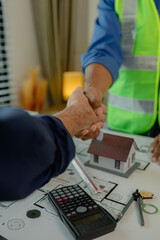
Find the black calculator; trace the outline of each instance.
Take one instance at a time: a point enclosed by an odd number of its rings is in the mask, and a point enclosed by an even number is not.
[[[93,239],[100,236],[108,233],[114,231],[116,224],[115,219],[105,210],[98,205],[80,186],[76,185],[59,188],[48,193],[49,199],[59,215],[64,224],[66,225],[75,239],[81,239],[86,240]]]

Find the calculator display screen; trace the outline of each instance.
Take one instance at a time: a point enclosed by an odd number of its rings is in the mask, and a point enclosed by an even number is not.
[[[75,226],[83,224],[88,222],[102,218],[102,215],[99,213],[93,215],[80,219],[79,219],[75,221],[74,220],[74,224]]]

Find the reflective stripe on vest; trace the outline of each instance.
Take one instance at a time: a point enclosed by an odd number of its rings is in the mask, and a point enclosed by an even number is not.
[[[148,100],[136,99],[124,97],[115,95],[116,94],[110,93],[108,97],[108,100],[112,106],[122,109],[127,111],[140,113],[145,114],[153,114],[154,112],[154,101],[152,100]]]
[[[124,0],[123,4],[122,19],[122,41],[123,45],[122,46],[123,50],[123,54],[126,56],[132,56],[136,31],[136,24],[137,6],[137,0],[130,0],[128,5],[128,0]]]
[[[123,65],[121,66],[121,70],[128,70],[126,69],[135,70],[139,70],[152,71],[156,71],[158,67],[158,57],[154,56],[125,56],[123,61]]]
[[[156,71],[158,66],[158,59],[157,57],[147,56],[134,56],[132,55],[136,33],[136,24],[137,8],[138,0],[123,0],[123,4],[122,21],[122,46],[124,58],[123,63],[121,67],[122,70],[132,69],[133,70],[139,70]]]

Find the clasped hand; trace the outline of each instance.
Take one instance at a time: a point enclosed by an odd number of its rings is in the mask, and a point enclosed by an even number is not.
[[[104,105],[100,103],[98,107],[94,107],[91,103],[87,96],[82,88],[78,87],[79,88],[76,88],[70,97],[67,104],[67,107],[75,106],[79,109],[78,111],[80,127],[81,126],[83,127],[78,128],[78,130],[75,135],[77,137],[83,139],[81,140],[86,140],[90,138],[95,138],[100,134],[100,130],[103,126],[105,121],[106,121],[106,113],[107,109]],[[84,114],[80,114],[81,111]],[[84,115],[83,116],[83,117],[80,116]]]

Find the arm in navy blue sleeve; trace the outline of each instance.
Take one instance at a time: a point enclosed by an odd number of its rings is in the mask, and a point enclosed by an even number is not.
[[[36,189],[40,187],[50,180],[50,178],[54,177],[63,172],[74,157],[75,153],[75,147],[71,137],[61,121],[55,117],[45,115],[31,116],[26,112],[18,108],[4,107],[0,107],[0,201],[20,199],[25,197],[31,193]]]
[[[121,39],[121,33],[120,24],[117,16],[115,12],[114,5],[115,0],[100,0],[98,7],[98,17],[95,23],[94,31],[91,44],[88,49],[86,53],[81,56],[81,60],[82,64],[83,72],[85,72],[85,69],[89,64],[96,63],[102,64],[104,66],[109,70],[112,76],[114,81],[117,79],[118,75],[118,71],[122,63],[123,57],[122,58]]]

